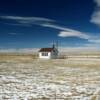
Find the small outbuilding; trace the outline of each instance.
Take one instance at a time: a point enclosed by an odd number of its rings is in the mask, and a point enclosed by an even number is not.
[[[54,44],[52,48],[41,48],[39,51],[39,58],[42,59],[56,59],[58,56],[58,50],[55,46]]]

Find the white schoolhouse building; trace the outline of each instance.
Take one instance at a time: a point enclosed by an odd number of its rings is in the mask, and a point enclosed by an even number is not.
[[[42,59],[56,59],[58,56],[58,50],[55,46],[54,43],[52,48],[41,48],[39,51],[39,58]]]

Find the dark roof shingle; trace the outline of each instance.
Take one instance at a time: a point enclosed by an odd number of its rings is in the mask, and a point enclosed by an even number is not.
[[[54,50],[53,48],[42,48],[38,51],[41,52],[50,52]]]

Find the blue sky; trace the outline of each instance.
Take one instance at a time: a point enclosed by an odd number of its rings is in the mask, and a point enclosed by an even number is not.
[[[63,47],[88,48],[100,48],[100,0],[0,0],[0,48],[35,48],[46,47],[51,46],[52,41],[57,41],[59,42],[59,46]]]

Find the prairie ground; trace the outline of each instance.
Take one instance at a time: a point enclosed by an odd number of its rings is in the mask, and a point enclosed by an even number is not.
[[[0,55],[0,100],[100,100],[100,59],[98,58],[76,58],[60,59],[46,60],[34,59],[33,55]]]

